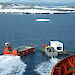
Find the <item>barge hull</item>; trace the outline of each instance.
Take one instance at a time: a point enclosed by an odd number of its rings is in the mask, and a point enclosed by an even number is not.
[[[10,54],[16,56],[21,56],[29,54],[35,52],[35,48],[32,46],[23,46],[13,49],[12,48],[9,44],[5,44],[7,45],[4,45],[4,55]]]

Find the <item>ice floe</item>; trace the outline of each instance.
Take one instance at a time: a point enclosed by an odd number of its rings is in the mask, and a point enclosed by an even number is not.
[[[40,64],[39,64],[36,66],[35,67],[34,71],[41,75],[50,75],[51,71],[53,67],[59,60],[58,58],[52,58],[48,61],[46,61]]]
[[[23,75],[23,72],[25,72],[27,67],[27,65],[23,62],[22,61],[20,58],[20,56],[15,56],[5,55],[1,55],[0,58],[0,75]]]

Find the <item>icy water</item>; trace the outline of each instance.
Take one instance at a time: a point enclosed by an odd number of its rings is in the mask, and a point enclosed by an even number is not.
[[[12,57],[6,56],[0,56],[0,65],[4,65],[2,66],[0,66],[0,75],[20,75],[18,74],[23,75],[49,75],[51,70],[51,67],[55,64],[53,63],[57,63],[60,59],[56,58],[55,59],[51,58],[51,59],[46,56],[41,52],[40,52],[39,48],[42,42],[43,43],[48,44],[49,41],[54,40],[58,40],[64,43],[64,49],[65,49],[73,53],[75,53],[75,20],[74,22],[75,18],[75,14],[49,14],[51,15],[47,14],[29,14],[25,15],[13,14],[0,14],[0,53],[3,53],[3,45],[5,41],[7,41],[11,43],[13,47],[13,48],[18,47],[24,45],[29,45],[33,43],[34,44],[36,48],[36,52],[32,54],[26,56],[20,57],[22,58],[18,57],[16,57],[10,56]],[[36,22],[37,17],[38,18],[46,18],[50,19],[50,22]],[[8,66],[4,67],[5,65],[10,65]],[[6,67],[7,67],[8,70],[6,70]]]

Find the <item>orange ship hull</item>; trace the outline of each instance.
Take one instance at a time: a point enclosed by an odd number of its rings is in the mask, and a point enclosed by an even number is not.
[[[21,56],[29,54],[35,52],[35,48],[30,48],[30,49],[20,52],[17,53],[18,56]]]
[[[4,51],[4,55],[10,54],[15,56],[19,55],[17,56],[21,56],[29,54],[35,52],[35,49],[33,48],[20,52],[15,51],[17,50],[12,50],[12,52]]]
[[[11,49],[13,48],[9,45],[11,44],[7,44],[5,45],[4,46],[4,55],[10,54],[15,56],[19,55],[17,56],[21,56],[29,54],[35,52],[35,50],[34,46],[22,46],[18,48],[14,49]]]
[[[65,58],[64,58],[55,65],[52,70],[51,75],[75,75],[75,54],[70,56],[69,56]]]

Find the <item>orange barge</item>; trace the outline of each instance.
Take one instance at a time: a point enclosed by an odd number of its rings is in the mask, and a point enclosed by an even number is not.
[[[19,55],[18,56],[28,55],[27,54],[35,52],[35,47],[33,46],[23,46],[13,49],[12,48],[10,44],[9,43],[5,43],[4,46],[4,55],[10,54],[15,56]]]
[[[75,54],[64,58],[57,63],[53,68],[51,74],[52,75],[75,75]]]

